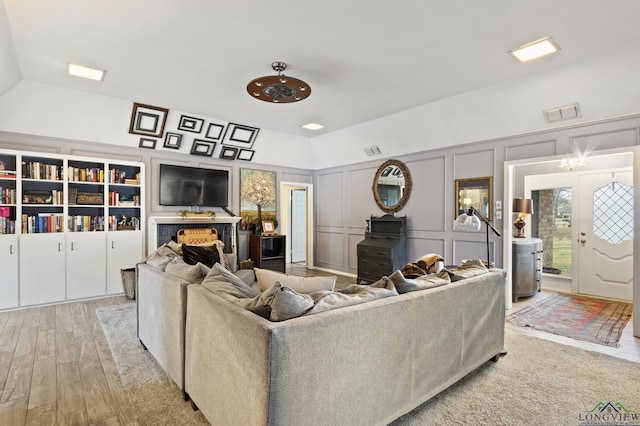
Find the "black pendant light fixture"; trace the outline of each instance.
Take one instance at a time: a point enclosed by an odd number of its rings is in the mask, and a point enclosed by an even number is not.
[[[272,62],[272,69],[278,73],[277,75],[259,77],[251,81],[247,86],[247,92],[256,99],[272,103],[288,103],[297,102],[306,99],[311,93],[311,88],[307,83],[294,77],[286,76],[283,73],[286,68],[286,63],[280,61]]]

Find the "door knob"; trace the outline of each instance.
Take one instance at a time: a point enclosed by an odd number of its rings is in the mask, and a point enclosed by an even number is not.
[[[587,243],[586,242],[586,239],[580,239],[579,242],[583,244]]]

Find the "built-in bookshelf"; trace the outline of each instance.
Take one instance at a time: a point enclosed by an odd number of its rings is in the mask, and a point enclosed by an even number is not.
[[[0,150],[0,264],[4,276],[19,278],[0,281],[0,293],[9,295],[0,303],[0,309],[28,306],[80,298],[123,293],[119,270],[133,266],[143,257],[144,227],[144,163],[56,154],[21,151]]]

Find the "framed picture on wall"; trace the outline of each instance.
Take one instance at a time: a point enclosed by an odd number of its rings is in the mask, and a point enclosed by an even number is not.
[[[488,177],[457,179],[455,181],[455,218],[472,207],[482,214],[488,220],[492,220],[493,215],[492,208],[492,177]]]
[[[131,119],[129,133],[134,134],[156,137],[161,137],[163,133],[165,124],[169,110],[167,109],[138,103],[134,103],[133,106]]]

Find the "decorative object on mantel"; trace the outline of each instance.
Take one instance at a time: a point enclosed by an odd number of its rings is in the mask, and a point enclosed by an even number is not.
[[[242,219],[239,226],[243,230],[251,229],[255,233],[259,233],[262,226],[262,220],[275,220],[276,213],[275,209],[276,203],[276,172],[246,169],[241,169],[240,172],[240,215]],[[263,211],[263,208],[273,208],[273,210]]]
[[[202,130],[204,122],[204,119],[182,115],[181,115],[178,126],[178,130],[191,132],[196,133],[200,133]]]
[[[204,218],[213,218],[217,215],[214,211],[206,210],[200,211],[182,210],[177,213],[184,219],[188,218],[186,217],[199,218],[197,217]]]
[[[248,83],[246,89],[249,94],[256,99],[267,102],[274,103],[288,103],[297,102],[306,99],[311,93],[311,87],[305,82],[296,78],[285,76],[283,73],[287,66],[286,62],[276,61],[271,64],[272,69],[278,73],[278,75],[264,76],[255,79]]]
[[[533,202],[531,199],[519,198],[514,198],[513,200],[512,209],[513,213],[518,215],[516,219],[513,223],[518,232],[514,236],[514,238],[524,238],[526,237],[523,230],[526,225],[524,218],[527,214],[531,214],[533,211]]]
[[[178,149],[180,148],[183,135],[176,133],[167,132],[165,136],[164,145],[163,145],[165,148]]]
[[[144,138],[140,138],[139,147],[142,148],[151,149],[155,149],[156,143],[156,139]]]
[[[208,156],[212,156],[217,142],[212,142],[199,139],[194,139],[194,141],[190,153],[194,155]]]
[[[134,103],[131,118],[129,133],[155,137],[162,137],[166,120],[169,110],[167,109],[138,103]]]

